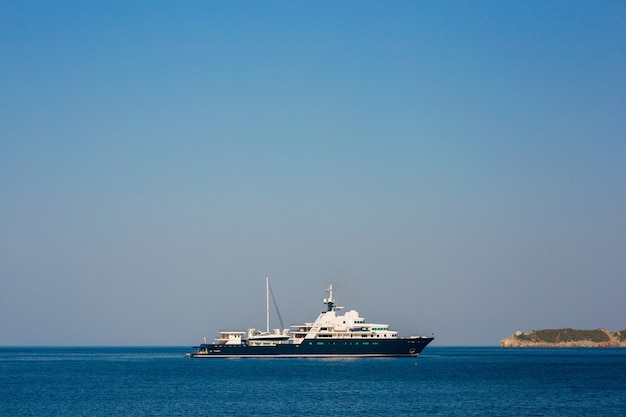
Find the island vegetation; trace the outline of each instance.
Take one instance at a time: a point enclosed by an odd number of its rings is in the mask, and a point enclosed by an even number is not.
[[[580,330],[569,328],[553,329],[535,330],[528,332],[518,331],[513,335],[500,341],[501,346],[506,348],[523,347],[626,347],[626,328],[621,331],[610,331],[605,329],[585,330]]]

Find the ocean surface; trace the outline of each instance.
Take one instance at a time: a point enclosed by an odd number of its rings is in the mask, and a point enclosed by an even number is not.
[[[493,347],[427,347],[419,358],[342,359],[192,359],[183,357],[189,348],[158,347],[116,348],[0,348],[0,416],[196,416],[237,415],[272,416],[395,416],[408,415],[441,416],[626,416],[626,349],[548,349],[516,350]]]

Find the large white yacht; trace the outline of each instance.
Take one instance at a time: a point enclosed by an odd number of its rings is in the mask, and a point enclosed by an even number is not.
[[[416,356],[435,338],[422,336],[399,337],[397,331],[389,329],[389,325],[367,322],[355,309],[339,314],[345,308],[335,305],[332,283],[328,289],[329,297],[323,300],[327,310],[321,312],[314,322],[291,326],[292,329],[279,329],[269,330],[269,280],[266,279],[267,314],[266,319],[267,329],[263,332],[252,329],[245,331],[221,331],[213,343],[203,343],[187,356],[198,358],[237,357],[336,357],[340,356],[359,357],[391,357]]]

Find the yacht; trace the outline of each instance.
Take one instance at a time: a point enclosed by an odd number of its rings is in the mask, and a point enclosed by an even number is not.
[[[269,330],[269,280],[266,278],[266,331],[249,330],[245,331],[221,331],[213,343],[204,342],[193,352],[187,354],[188,357],[197,358],[260,357],[414,357],[419,355],[422,351],[434,338],[423,336],[413,336],[399,337],[397,330],[391,330],[388,324],[368,322],[355,310],[349,310],[342,314],[343,307],[337,306],[333,297],[333,288],[332,283],[327,290],[329,297],[322,299],[326,309],[321,312],[315,321],[291,326],[291,328]]]

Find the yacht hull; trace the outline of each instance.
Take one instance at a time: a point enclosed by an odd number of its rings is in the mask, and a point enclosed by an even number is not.
[[[305,339],[300,344],[290,343],[278,344],[271,346],[251,346],[244,343],[231,345],[223,344],[203,344],[199,346],[199,350],[189,356],[197,358],[260,357],[408,357],[417,356],[434,339],[431,337],[407,337],[402,338],[383,340],[363,340],[359,341],[351,339],[347,340],[343,338]]]

